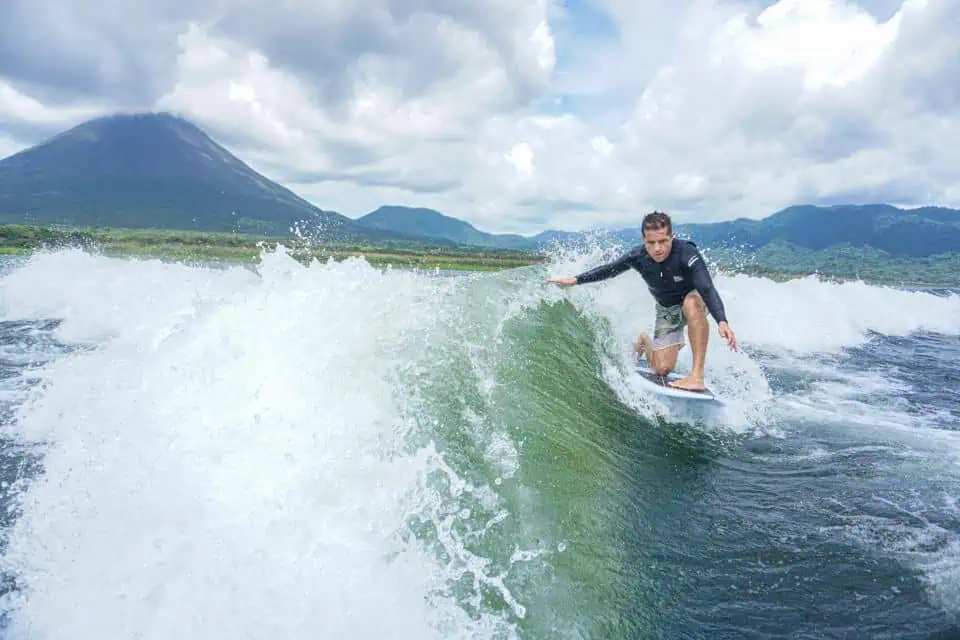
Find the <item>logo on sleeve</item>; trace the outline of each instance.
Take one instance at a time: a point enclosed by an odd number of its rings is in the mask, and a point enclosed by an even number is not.
[[[687,266],[690,267],[694,264],[699,260],[699,256],[695,255],[687,262]]]

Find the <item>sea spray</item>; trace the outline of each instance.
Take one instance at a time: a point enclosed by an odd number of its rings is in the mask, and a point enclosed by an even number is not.
[[[61,338],[94,341],[97,349],[54,362],[43,373],[49,388],[19,414],[15,429],[26,440],[43,444],[43,472],[19,498],[20,515],[8,537],[4,566],[22,588],[8,597],[9,628],[14,637],[172,637],[247,636],[416,637],[483,636],[511,628],[504,616],[482,611],[470,618],[446,593],[449,575],[444,564],[405,532],[409,517],[434,518],[423,489],[434,469],[450,474],[435,452],[408,449],[402,442],[406,426],[395,405],[387,371],[401,353],[405,333],[429,325],[440,281],[403,273],[381,273],[356,260],[304,267],[278,252],[265,255],[259,278],[243,270],[191,270],[150,261],[124,263],[69,254],[47,257],[49,261],[84,262],[77,282],[30,293],[23,278],[3,282],[8,315],[51,314],[64,318]],[[161,285],[167,272],[171,286],[151,289],[149,304],[132,294],[135,281],[143,287],[144,271]],[[58,267],[39,258],[32,278]],[[97,281],[103,269],[113,269],[116,277]],[[439,519],[434,524],[441,533],[450,523]]]

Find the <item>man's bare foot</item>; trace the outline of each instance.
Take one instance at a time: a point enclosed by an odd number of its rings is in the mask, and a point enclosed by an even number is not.
[[[681,379],[669,382],[669,386],[682,389],[694,391],[700,391],[705,390],[704,377],[689,375]]]

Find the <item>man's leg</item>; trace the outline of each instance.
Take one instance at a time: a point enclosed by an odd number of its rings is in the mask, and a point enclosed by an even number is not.
[[[646,355],[650,369],[658,375],[665,376],[675,368],[679,352],[684,345],[684,331],[685,319],[680,306],[666,307],[656,304],[656,313],[653,339],[646,333],[641,334],[634,345],[638,354],[642,353]]]
[[[698,292],[694,291],[686,296],[682,306],[687,325],[691,346],[693,361],[691,373],[687,376],[670,384],[675,387],[693,390],[701,390],[705,388],[704,382],[705,362],[706,353],[709,336],[709,326],[704,303]]]
[[[653,341],[648,334],[642,333],[634,343],[635,350],[637,351],[638,355],[642,354],[646,356],[651,371],[661,376],[666,376],[675,368],[679,352],[683,345],[681,344],[674,344],[669,346],[657,348],[654,345]]]

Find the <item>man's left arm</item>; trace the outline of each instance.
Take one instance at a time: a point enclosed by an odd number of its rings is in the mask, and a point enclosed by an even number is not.
[[[702,254],[696,249],[691,246],[691,250],[684,258],[684,263],[693,284],[703,300],[711,314],[718,323],[720,335],[725,338],[732,349],[737,350],[737,345],[735,336],[727,321],[724,305],[713,282]]]
[[[714,285],[702,255],[698,250],[693,249],[684,258],[684,264],[689,273],[692,283],[704,301],[711,314],[718,323],[727,321],[724,305]]]

